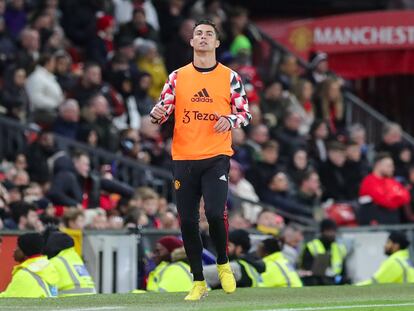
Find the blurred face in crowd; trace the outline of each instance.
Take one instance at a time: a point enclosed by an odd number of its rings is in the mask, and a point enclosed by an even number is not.
[[[90,168],[90,161],[89,157],[85,155],[82,155],[77,158],[74,159],[74,164],[75,168],[79,175],[85,178],[89,176]]]
[[[331,162],[336,166],[338,167],[342,167],[345,163],[346,159],[346,155],[344,151],[340,150],[332,149],[333,150],[328,150],[328,157]]]
[[[361,128],[362,129],[358,129],[352,132],[351,131],[350,137],[351,135],[351,140],[354,141],[360,146],[364,145],[366,142],[366,134],[365,130]]]
[[[43,132],[39,138],[39,144],[45,149],[52,149],[54,146],[54,138],[53,133],[49,132],[45,132],[44,134]]]
[[[15,168],[18,170],[25,170],[27,167],[27,163],[26,156],[23,154],[18,154],[15,161]]]
[[[14,73],[14,84],[18,87],[22,87],[25,85],[26,79],[26,73],[25,69],[21,68],[18,68]]]
[[[23,228],[27,230],[35,230],[39,228],[39,225],[40,221],[37,213],[33,210],[29,210],[27,216],[24,216],[20,217],[20,219],[19,228]]]
[[[386,144],[391,145],[398,143],[402,141],[402,131],[400,127],[396,125],[397,126],[392,126],[387,133],[383,136],[383,140]]]
[[[260,109],[259,105],[251,105],[250,107],[250,111],[252,118],[250,124],[251,126],[255,126],[259,125],[263,123],[263,118],[261,109]]]
[[[70,70],[71,61],[69,57],[65,56],[63,57],[57,57],[56,60],[56,72],[59,74],[65,74],[69,72]]]
[[[302,119],[298,112],[291,112],[291,113],[287,115],[285,119],[284,124],[286,128],[292,131],[298,131],[302,121]]]
[[[240,146],[244,144],[246,136],[244,130],[240,128],[234,128],[236,129],[232,129],[232,144],[235,146]]]
[[[316,67],[315,70],[316,71],[320,73],[326,73],[329,69],[329,67],[328,60],[323,60],[319,62]]]
[[[168,252],[167,248],[160,244],[161,243],[156,243],[155,250],[154,248],[153,255],[153,259],[156,265],[160,264],[163,261],[167,261],[167,262],[171,261],[171,257],[169,252]]]
[[[331,101],[336,101],[340,98],[341,94],[340,85],[339,81],[335,81],[331,82],[328,88],[328,99]]]
[[[308,165],[307,152],[304,150],[299,150],[295,152],[293,156],[293,161],[294,165],[297,169],[302,170],[306,169],[307,165]]]
[[[308,81],[304,81],[301,92],[301,96],[300,97],[303,103],[304,102],[309,101],[312,99],[313,93],[313,87],[312,83]]]
[[[143,200],[143,208],[145,212],[148,216],[153,216],[157,214],[159,206],[158,199],[159,198],[150,198]]]
[[[248,220],[243,217],[240,213],[235,213],[229,216],[229,227],[232,229],[246,229],[251,227],[251,226]]]
[[[228,255],[231,261],[231,258],[236,258],[240,257],[243,253],[243,249],[240,245],[236,245],[233,243],[229,241],[228,244]]]
[[[394,174],[394,163],[392,159],[387,157],[377,162],[374,166],[373,173],[381,177],[392,177]]]
[[[68,224],[70,229],[79,230],[83,230],[85,227],[85,216],[81,214],[76,217],[76,219],[72,220],[70,220]]]
[[[6,7],[6,0],[0,0],[0,14],[3,15],[5,11]]]
[[[133,16],[133,21],[134,25],[138,28],[142,27],[146,25],[146,18],[144,10],[136,10],[136,11]]]
[[[275,101],[281,98],[282,97],[283,89],[282,84],[278,82],[275,82],[266,88],[265,93],[264,95],[266,99],[273,101]]]
[[[23,48],[30,52],[34,52],[39,51],[40,47],[40,37],[38,31],[33,29],[26,29],[28,30],[23,30],[21,36],[21,43],[23,47]]]
[[[277,161],[279,156],[279,152],[278,148],[272,147],[267,147],[262,150],[262,154],[263,160],[265,163],[271,164],[275,164]]]
[[[322,238],[326,240],[326,241],[333,242],[336,240],[336,236],[337,232],[335,229],[330,229],[322,232]]]
[[[190,42],[193,36],[193,30],[195,25],[195,21],[191,19],[186,19],[188,20],[183,21],[180,27],[179,32],[180,37],[182,38],[184,42]]]
[[[108,221],[107,216],[105,212],[99,212],[98,214],[93,217],[92,221],[91,226],[92,229],[96,229],[100,230],[107,229],[108,227]]]
[[[239,31],[244,30],[247,25],[248,21],[248,17],[247,12],[244,12],[237,15],[238,16],[234,16],[231,18],[231,22],[234,29]]]
[[[193,36],[189,43],[193,47],[195,52],[214,52],[215,50],[220,44],[214,29],[213,26],[201,24],[196,27],[193,32]]]
[[[348,145],[346,148],[346,155],[347,159],[355,162],[359,162],[361,158],[361,148],[357,144],[355,145]]]
[[[91,100],[90,105],[93,111],[97,117],[105,117],[109,115],[109,105],[107,100],[103,95],[99,95],[97,96],[96,96]]]
[[[407,148],[405,148],[401,150],[399,156],[400,160],[404,163],[410,163],[412,158],[412,154],[411,149]]]
[[[152,85],[152,79],[151,75],[145,75],[141,77],[139,81],[139,86],[141,90],[148,91]]]
[[[317,128],[314,133],[315,133],[315,137],[316,139],[320,139],[324,140],[328,138],[329,133],[327,124],[324,122],[317,127]]]
[[[269,132],[267,126],[266,126],[262,124],[260,125],[255,126],[252,131],[252,137],[251,135],[252,140],[261,145],[268,141],[269,139]]]
[[[285,229],[285,230],[283,234],[283,239],[285,244],[290,246],[294,248],[298,248],[302,242],[303,242],[304,238],[303,234],[301,230],[295,229],[289,226]]]
[[[24,7],[24,0],[11,0],[11,4],[14,8],[18,10],[22,10]]]
[[[311,174],[308,179],[304,180],[301,186],[301,191],[310,195],[316,195],[321,192],[320,185],[320,180],[318,174],[314,172],[314,173]]]
[[[27,172],[23,170],[18,170],[12,181],[16,186],[24,186],[29,184],[30,180],[29,176]]]
[[[92,85],[98,86],[101,85],[102,81],[102,75],[101,70],[99,66],[92,66],[88,68],[87,69],[84,74],[84,81]]]
[[[78,104],[75,100],[70,99],[62,106],[61,107],[60,112],[62,119],[68,122],[75,122],[75,123],[79,121],[80,117],[79,105]]]
[[[276,228],[280,230],[284,227],[284,222],[283,218],[276,214],[276,213],[268,211],[265,211],[260,214],[257,221],[257,225],[259,225],[270,228]]]
[[[270,190],[271,190],[275,192],[285,192],[289,190],[289,184],[288,179],[285,173],[281,172],[279,172],[273,176],[271,182],[269,186]]]
[[[172,213],[172,212],[168,211],[164,213],[161,218],[162,228],[165,229],[170,229],[175,230],[179,229],[179,225],[177,217]]]
[[[234,161],[231,161],[231,163],[229,173],[229,182],[232,184],[238,184],[243,177],[243,173],[240,166],[241,165]]]
[[[296,76],[299,72],[299,69],[297,59],[295,56],[290,56],[286,58],[284,62],[281,66],[281,70],[287,75],[291,77],[292,77]]]
[[[399,244],[395,243],[389,239],[387,239],[386,244],[384,246],[384,254],[388,256],[392,255],[394,253],[399,250],[400,250],[400,248]]]

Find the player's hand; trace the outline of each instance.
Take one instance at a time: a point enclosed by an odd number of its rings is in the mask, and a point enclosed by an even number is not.
[[[150,111],[151,122],[154,123],[159,123],[160,120],[166,115],[167,111],[161,103],[157,103],[153,108],[151,112]]]
[[[218,119],[218,120],[214,126],[214,130],[218,133],[223,133],[229,131],[231,127],[231,123],[230,122],[226,117],[222,116],[219,116],[216,112],[215,114]]]

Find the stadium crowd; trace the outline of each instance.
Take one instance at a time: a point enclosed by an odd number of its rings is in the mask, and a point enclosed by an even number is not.
[[[221,44],[218,50],[218,60],[239,73],[244,81],[253,119],[247,130],[233,129],[233,147],[235,151],[229,174],[229,221],[231,229],[255,229],[259,232],[284,237],[286,257],[293,256],[292,263],[297,265],[299,255],[295,253],[302,241],[300,230],[273,209],[264,209],[253,203],[264,202],[283,212],[319,222],[330,216],[338,225],[379,224],[395,224],[414,221],[413,204],[414,170],[411,147],[403,143],[401,127],[391,122],[384,125],[381,143],[373,147],[367,142],[365,128],[362,124],[345,125],[346,104],[341,92],[345,82],[329,70],[327,53],[315,52],[311,57],[308,71],[301,68],[295,55],[284,55],[275,76],[264,80],[253,63],[255,50],[260,48],[257,33],[250,27],[248,13],[244,8],[232,7],[230,11],[222,1],[146,0],[0,0],[0,71],[3,78],[0,89],[0,113],[26,124],[36,124],[42,131],[31,139],[25,151],[2,159],[0,167],[0,229],[34,230],[41,232],[50,224],[70,230],[137,228],[179,229],[175,205],[147,186],[136,189],[115,179],[111,164],[91,168],[89,154],[78,152],[67,154],[56,148],[56,134],[119,154],[144,164],[170,169],[171,122],[161,127],[150,122],[149,112],[156,102],[170,71],[192,61],[192,49],[189,43],[195,22],[198,18],[210,18],[220,30]],[[274,240],[262,244],[261,253],[263,258],[282,249]],[[208,244],[205,216],[201,213],[201,228]],[[233,208],[238,197],[247,200],[240,210]]]

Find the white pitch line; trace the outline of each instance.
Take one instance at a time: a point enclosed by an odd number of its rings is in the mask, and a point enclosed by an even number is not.
[[[118,310],[126,308],[127,307],[115,306],[105,306],[101,307],[88,307],[84,308],[80,307],[67,308],[63,309],[59,308],[54,309],[54,310],[63,311],[93,311],[112,310]],[[13,306],[0,306],[1,309],[20,310],[31,310],[34,308],[27,306],[23,307]],[[43,310],[48,310],[47,308]]]
[[[379,308],[393,307],[414,306],[414,303],[401,303],[397,304],[384,304],[362,305],[353,305],[345,306],[345,305],[326,307],[312,307],[290,308],[274,309],[258,310],[254,310],[257,311],[308,311],[329,310],[340,310],[347,309],[366,308],[370,308],[374,307]]]

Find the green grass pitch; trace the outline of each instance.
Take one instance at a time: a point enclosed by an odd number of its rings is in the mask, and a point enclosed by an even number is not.
[[[35,311],[51,310],[70,311],[103,311],[107,310],[122,311],[166,311],[199,310],[241,311],[247,310],[288,311],[303,311],[316,310],[327,311],[332,310],[351,311],[387,311],[391,310],[402,311],[414,310],[414,285],[377,285],[379,286],[361,287],[348,286],[334,287],[311,287],[295,289],[286,288],[274,289],[238,289],[236,293],[228,295],[219,290],[209,292],[209,296],[199,302],[188,302],[182,301],[186,293],[178,293],[170,294],[166,293],[126,294],[101,295],[48,299],[0,299],[0,311],[14,310]]]

